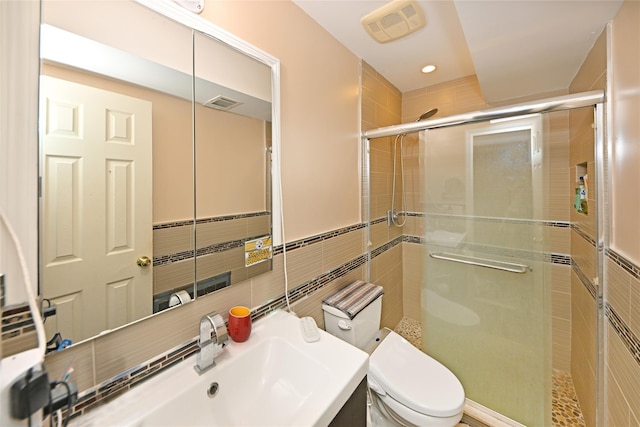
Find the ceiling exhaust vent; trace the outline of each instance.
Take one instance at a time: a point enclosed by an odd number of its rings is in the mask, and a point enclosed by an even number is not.
[[[241,102],[219,95],[209,100],[203,104],[204,106],[220,110],[229,110],[237,106],[242,104]]]
[[[368,14],[361,19],[361,23],[367,32],[378,42],[384,43],[398,39],[416,31],[425,26],[426,20],[424,13],[416,1],[410,0],[393,0],[392,2]]]

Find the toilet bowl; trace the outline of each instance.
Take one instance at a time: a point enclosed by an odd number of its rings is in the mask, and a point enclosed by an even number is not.
[[[366,351],[377,344],[370,356],[367,377],[373,403],[370,415],[373,427],[406,425],[444,427],[454,427],[462,418],[465,399],[463,387],[453,373],[437,361],[419,350],[395,332],[390,331],[380,343],[375,343],[376,337],[380,337],[379,330],[381,311],[382,287],[360,281],[355,281],[326,299],[322,305],[326,331]]]

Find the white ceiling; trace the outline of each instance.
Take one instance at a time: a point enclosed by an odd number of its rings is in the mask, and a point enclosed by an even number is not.
[[[418,0],[428,20],[425,27],[403,38],[382,45],[369,36],[360,23],[361,17],[390,2],[377,0],[292,0],[302,9],[356,55],[371,65],[400,90],[404,92],[475,74],[479,80],[484,97],[489,102],[493,102],[564,89],[568,87],[587,54],[606,25],[615,15],[623,0],[492,0]],[[438,65],[436,72],[426,75],[419,71],[426,64]]]

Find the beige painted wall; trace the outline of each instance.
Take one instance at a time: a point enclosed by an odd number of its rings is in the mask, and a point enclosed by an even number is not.
[[[611,315],[607,316],[606,351],[605,425],[640,425],[640,362],[629,349],[628,336],[634,336],[637,343],[640,338],[640,279],[637,272],[640,268],[640,231],[638,216],[640,205],[640,85],[640,1],[626,0],[612,23],[611,38],[610,100],[612,116],[611,131],[612,156],[611,211],[611,249],[635,265],[636,274],[631,274],[628,268],[623,268],[609,257],[606,272],[607,276],[606,303],[618,316],[617,323],[623,322],[627,330],[624,335],[614,329]]]
[[[638,212],[640,208],[640,119],[640,56],[640,2],[633,0],[626,0],[613,22],[611,50],[612,60],[611,78],[612,90],[610,96],[612,103],[612,186],[612,234],[611,247],[640,265],[640,227],[638,227]]]
[[[360,63],[357,57],[330,35],[291,1],[229,1],[207,0],[201,16],[281,60],[282,104],[282,178],[286,242],[361,222],[359,173],[360,121],[359,89],[360,85]]]
[[[265,121],[226,112],[217,111],[197,104],[196,109],[196,217],[203,218],[252,212],[267,211],[266,188],[266,156]]]

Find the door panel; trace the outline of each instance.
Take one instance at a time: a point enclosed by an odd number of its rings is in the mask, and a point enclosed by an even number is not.
[[[45,76],[41,76],[42,112],[41,146],[43,187],[42,192],[42,218],[41,249],[43,260],[43,297],[59,305],[56,316],[45,323],[50,337],[56,332],[75,342],[152,314],[152,266],[140,268],[136,262],[139,257],[152,255],[152,165],[151,102]]]

